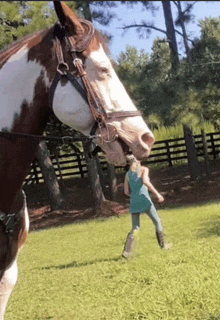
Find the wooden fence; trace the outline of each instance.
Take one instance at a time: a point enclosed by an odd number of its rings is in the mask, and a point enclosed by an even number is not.
[[[163,140],[155,142],[154,146],[152,150],[151,155],[146,162],[148,164],[164,166],[173,166],[180,163],[187,162],[187,154],[185,142],[184,138],[175,139]],[[80,155],[73,152],[72,153],[59,155],[58,158],[51,154],[51,158],[57,177],[64,179],[74,177],[87,177],[87,169],[84,154]],[[216,132],[212,133],[207,133],[206,136],[207,141],[208,153],[211,159],[215,159],[219,157],[220,151],[220,132]],[[32,164],[30,173],[25,180],[25,184],[40,183],[44,181],[42,175],[36,159]],[[198,156],[199,158],[204,157],[204,148],[203,144],[202,135],[194,135],[194,139]],[[107,164],[104,158],[102,153],[99,153],[100,159],[101,164],[104,170],[107,168]]]
[[[163,140],[155,142],[154,146],[152,150],[151,155],[147,161],[148,164],[156,164],[163,163],[166,165],[171,166],[182,163],[187,161],[187,152],[184,138],[179,138],[175,139]],[[206,136],[208,152],[210,159],[216,159],[220,153],[220,132],[216,132],[212,133],[207,133]],[[204,157],[204,148],[203,144],[202,135],[193,135],[194,139],[198,158]]]

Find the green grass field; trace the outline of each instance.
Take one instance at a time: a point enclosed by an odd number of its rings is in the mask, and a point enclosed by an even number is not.
[[[165,231],[167,241],[173,243],[173,247],[168,251],[161,251],[156,241],[153,223],[145,214],[141,216],[141,229],[135,257],[128,261],[120,257],[127,234],[131,226],[131,219],[129,214],[104,220],[91,221],[43,231],[33,232],[29,234],[28,240],[19,257],[19,280],[14,290],[6,313],[5,320],[44,320],[48,319],[57,320],[141,320],[145,319],[152,320],[162,319],[173,320],[193,319],[200,320],[220,320],[220,207],[217,202],[201,206],[169,209],[160,211]]]

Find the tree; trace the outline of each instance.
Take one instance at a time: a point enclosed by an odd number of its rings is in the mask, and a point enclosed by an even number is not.
[[[108,8],[117,7],[117,4],[113,1],[77,1],[76,4],[76,8],[83,18],[88,20],[91,21],[95,20],[96,21],[101,25],[108,25],[111,21],[112,19],[116,17],[116,15],[107,11]]]
[[[48,1],[4,1],[0,1],[0,29],[1,33],[0,44],[0,48],[2,48],[6,45],[16,40],[21,37],[47,27],[53,25],[57,20],[54,10],[49,5]]]
[[[178,50],[177,45],[175,31],[174,26],[171,9],[170,2],[171,1],[162,1],[163,8],[165,20],[166,28],[166,33],[170,49],[171,55],[171,62],[173,71],[175,71],[176,73],[179,63]]]
[[[63,200],[61,194],[59,185],[56,176],[48,151],[46,144],[43,140],[39,144],[36,157],[38,161],[39,165],[41,169],[45,184],[46,184],[49,197],[52,211],[55,210],[59,209],[62,205],[63,204]]]
[[[166,28],[166,32],[167,39],[163,39],[168,42],[170,50],[170,56],[171,66],[172,66],[168,75],[168,81],[162,81],[157,88],[157,95],[163,98],[165,95],[172,98],[173,95],[173,101],[169,102],[174,102],[178,96],[176,94],[176,90],[179,84],[179,66],[180,64],[176,39],[176,32],[174,25],[170,3],[170,1],[162,1]],[[189,168],[192,179],[199,175],[198,169],[198,161],[194,142],[192,137],[192,133],[189,135],[190,125],[184,124],[183,128],[186,139],[187,150],[189,163]],[[179,16],[178,20],[183,32],[183,37],[187,52],[189,57],[189,50],[187,42],[187,37],[184,23],[186,14],[187,11],[189,19],[191,18],[189,12],[192,6],[187,8],[183,14],[181,6],[180,1],[174,1],[178,9]],[[164,104],[163,101],[159,107],[160,116],[165,112],[171,115],[171,112],[163,108]],[[155,27],[146,23],[142,23],[143,26],[139,25],[139,32],[141,27],[149,30],[150,28],[155,29]],[[135,24],[131,26],[134,27],[138,27]],[[130,25],[123,28],[131,27]],[[164,32],[164,29],[159,31]],[[167,99],[166,97],[166,102],[168,102]],[[146,76],[148,75],[146,72]],[[164,105],[167,106],[167,104]]]

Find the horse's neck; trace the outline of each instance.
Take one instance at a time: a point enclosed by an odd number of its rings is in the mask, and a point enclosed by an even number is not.
[[[0,139],[0,210],[6,213],[10,212],[10,209],[13,203],[14,198],[21,187],[24,180],[29,171],[30,165],[33,160],[38,145],[37,141],[24,141],[24,139]]]
[[[0,114],[0,131],[4,130],[21,133],[42,134],[45,128],[47,120],[48,96],[48,85],[49,81],[44,68],[37,62],[28,60],[28,49],[26,44],[5,63],[0,71],[0,99],[1,103]],[[0,210],[4,212],[9,212],[16,194],[22,184],[24,179],[28,172],[30,165],[33,160],[38,145],[37,141],[22,139],[8,139],[0,137]]]
[[[18,119],[22,112],[22,107],[24,104],[30,109],[36,94],[36,86],[40,78],[42,83],[44,82],[46,87],[48,84],[48,80],[42,66],[38,63],[34,61],[28,61],[28,50],[26,46],[23,46],[18,52],[14,54],[2,68],[0,71],[0,99],[1,103],[0,116],[0,130],[5,129],[11,131],[13,128],[15,120]]]

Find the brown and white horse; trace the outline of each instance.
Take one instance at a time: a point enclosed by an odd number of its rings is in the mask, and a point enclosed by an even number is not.
[[[92,132],[97,134],[95,142],[101,147],[110,163],[122,166],[126,165],[125,150],[129,148],[138,159],[148,157],[154,141],[153,135],[136,109],[117,76],[108,57],[104,43],[101,36],[88,21],[78,19],[69,7],[62,2],[54,1],[56,10],[60,21],[55,26],[26,37],[18,41],[0,53],[0,132],[42,135],[48,120],[49,104],[57,117],[62,122],[88,136]],[[3,320],[7,302],[17,280],[17,256],[27,237],[29,222],[25,197],[21,187],[35,154],[38,145],[38,141],[15,136],[11,139],[0,135],[0,320]],[[80,91],[73,83],[71,76],[78,77]],[[83,97],[85,92],[88,94],[87,98]],[[48,101],[52,95],[52,102]]]

